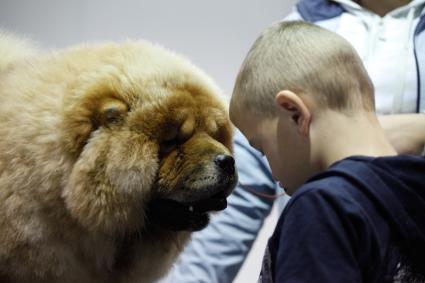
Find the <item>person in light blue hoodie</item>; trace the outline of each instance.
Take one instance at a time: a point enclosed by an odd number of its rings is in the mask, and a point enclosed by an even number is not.
[[[425,52],[425,0],[402,1],[376,0],[355,1],[345,0],[300,0],[286,20],[304,20],[338,33],[351,43],[359,54],[374,84],[377,113],[381,115],[380,120],[390,140],[399,153],[408,153],[419,154],[423,151],[425,136]],[[266,195],[278,195],[282,191],[273,179],[267,161],[259,152],[252,148],[241,134],[237,132],[234,139],[234,153],[239,176],[239,183],[234,192],[228,200],[228,208],[211,218],[209,226],[204,230],[194,234],[192,241],[187,246],[165,282],[180,283],[225,283],[232,282],[245,259],[265,219],[269,215],[274,201]],[[282,209],[288,197],[279,198],[280,209]]]

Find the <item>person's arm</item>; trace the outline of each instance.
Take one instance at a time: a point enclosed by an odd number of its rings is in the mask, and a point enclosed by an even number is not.
[[[232,282],[245,259],[265,219],[269,214],[273,204],[272,200],[258,197],[238,184],[233,193],[228,199],[228,207],[223,211],[212,216],[210,223],[204,230],[194,233],[191,240],[179,258],[165,282],[182,283],[225,283]],[[251,189],[265,194],[272,195],[276,194],[277,185],[273,180],[268,165],[259,152],[252,148],[241,134],[237,132],[235,137],[234,150],[239,181]]]
[[[425,141],[425,113],[417,113],[415,114],[399,114],[379,116],[380,123],[384,129],[389,140],[399,154],[411,154],[418,155],[424,153]]]

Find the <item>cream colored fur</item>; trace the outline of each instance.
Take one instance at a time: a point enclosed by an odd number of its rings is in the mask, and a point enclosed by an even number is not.
[[[21,37],[19,37],[13,34],[0,30],[0,71],[5,69],[10,63],[18,61],[35,54],[38,52],[38,48],[37,48],[35,43],[28,39]]]
[[[208,147],[216,153],[230,154],[230,125],[220,91],[206,75],[183,58],[158,46],[145,42],[129,42],[121,44],[86,45],[47,54],[39,54],[25,41],[9,35],[0,34],[0,114],[0,282],[91,282],[154,282],[166,272],[189,237],[190,233],[168,231],[147,222],[145,205],[152,195],[158,175],[165,176],[161,181],[171,189],[179,187],[179,177],[192,172],[167,170],[166,165],[175,168],[172,154],[163,161],[158,153],[162,137],[167,134],[163,128],[176,118],[194,122],[192,143],[182,149],[189,153],[183,155],[184,163],[196,167],[203,162],[211,170],[204,148]],[[224,138],[218,141],[209,137],[218,131],[225,131]],[[111,104],[116,110],[111,118],[106,110]],[[203,138],[202,142],[196,142],[197,137]]]

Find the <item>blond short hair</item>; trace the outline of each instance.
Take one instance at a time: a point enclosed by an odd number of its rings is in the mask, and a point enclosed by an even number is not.
[[[244,61],[237,77],[231,100],[231,109],[244,109],[268,117],[275,116],[275,103],[274,98],[279,91],[287,89],[303,95],[311,95],[320,106],[341,111],[350,111],[361,109],[368,111],[374,111],[374,92],[372,83],[358,55],[352,46],[339,35],[312,24],[300,21],[289,21],[277,23],[268,28],[260,35],[251,48]]]

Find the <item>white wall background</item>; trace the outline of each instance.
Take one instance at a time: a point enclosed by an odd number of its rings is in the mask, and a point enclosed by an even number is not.
[[[253,41],[261,30],[272,22],[280,19],[289,12],[295,0],[271,0],[267,1],[253,0],[249,1],[239,0],[217,0],[213,1],[191,0],[174,1],[170,0],[33,0],[0,0],[0,27],[27,35],[38,41],[45,47],[64,47],[84,41],[98,41],[111,40],[118,41],[130,38],[136,39],[141,38],[156,42],[185,55],[211,75],[226,93],[230,93],[233,87],[233,82],[240,64]]]
[[[209,73],[227,94],[231,93],[236,75],[240,65],[249,48],[261,30],[289,13],[296,0],[271,0],[267,1],[253,0],[218,0],[212,1],[192,0],[168,1],[162,0],[7,0],[0,0],[0,28],[27,35],[37,41],[45,48],[60,48],[86,41],[103,41],[107,40],[120,41],[130,38],[135,39],[141,38],[159,43],[168,48],[185,55],[194,63]],[[273,213],[262,232],[242,270],[234,282],[241,283],[256,282],[266,241],[273,229],[277,213]]]

